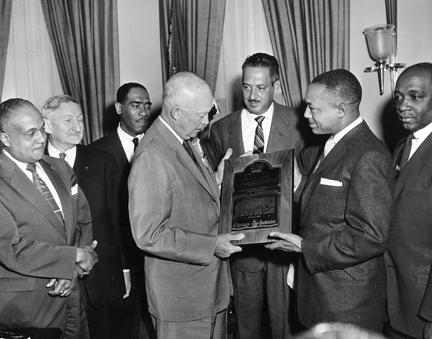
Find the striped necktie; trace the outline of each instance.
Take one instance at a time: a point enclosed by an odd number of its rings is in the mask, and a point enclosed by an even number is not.
[[[263,116],[259,116],[255,118],[255,119],[257,123],[257,127],[256,127],[254,143],[253,150],[253,154],[260,154],[264,153],[264,136],[263,132],[262,123],[265,117]]]
[[[62,213],[53,196],[45,182],[40,177],[37,173],[36,167],[36,163],[28,163],[26,169],[32,173],[33,182],[38,190],[43,196],[47,201],[54,212],[63,224],[64,224],[63,214]]]

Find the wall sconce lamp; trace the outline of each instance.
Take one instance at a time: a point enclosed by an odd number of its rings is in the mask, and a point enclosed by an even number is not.
[[[381,96],[384,91],[384,72],[386,69],[390,71],[391,83],[391,89],[393,94],[396,79],[395,74],[399,68],[405,67],[405,64],[399,63],[396,62],[396,39],[397,37],[395,29],[395,25],[385,24],[387,25],[379,25],[368,27],[363,31],[370,56],[375,62],[374,66],[365,68],[364,72],[377,72],[380,92]]]

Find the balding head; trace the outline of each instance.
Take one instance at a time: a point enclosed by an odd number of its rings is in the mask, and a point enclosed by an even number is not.
[[[213,96],[210,88],[205,81],[193,73],[189,72],[180,72],[171,77],[165,85],[163,94],[162,115],[164,119],[184,141],[196,136],[196,135],[208,125],[208,114],[212,107]]]
[[[0,104],[0,139],[4,148],[8,151],[11,156],[20,161],[26,163],[33,163],[39,161],[42,157],[44,152],[46,137],[44,130],[44,123],[41,115],[37,108],[27,100],[17,98],[10,99]]]

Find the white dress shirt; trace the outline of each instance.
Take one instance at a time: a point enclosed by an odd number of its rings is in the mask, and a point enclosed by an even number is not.
[[[134,153],[134,149],[135,145],[134,146],[133,139],[137,137],[140,142],[144,135],[144,133],[140,134],[134,137],[135,136],[131,136],[124,131],[119,125],[117,129],[117,132],[121,142],[124,151],[129,162],[131,162]]]
[[[244,108],[241,113],[241,118],[242,134],[244,149],[245,153],[250,152],[252,153],[254,144],[255,136],[255,132],[258,124],[255,119],[258,115],[250,113]],[[262,126],[264,137],[264,153],[266,152],[269,138],[274,108],[274,104],[272,103],[269,108],[266,112],[260,115],[264,117],[264,119],[262,122]]]
[[[61,152],[58,150],[49,142],[47,147],[49,156],[56,158],[60,158],[60,153],[65,153],[65,155],[66,155],[64,160],[68,163],[71,168],[73,168],[75,162],[77,150],[76,146],[73,147],[63,152]]]

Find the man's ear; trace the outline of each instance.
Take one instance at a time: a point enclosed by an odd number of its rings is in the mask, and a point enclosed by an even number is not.
[[[342,103],[338,105],[338,117],[342,118],[343,117],[345,116],[347,107],[346,108],[346,104]]]
[[[121,115],[121,108],[122,104],[118,102],[116,102],[115,105],[115,109],[117,114],[120,115]]]
[[[44,129],[46,133],[51,134],[52,134],[52,129],[53,131],[51,123],[48,119],[43,119],[44,121]]]
[[[180,116],[179,117],[180,111],[176,106],[175,108],[174,108],[170,111],[170,115],[172,119],[176,121],[179,120]]]
[[[276,80],[275,80],[273,84],[274,88],[274,91],[277,93],[281,93],[281,84],[279,79],[278,79]]]
[[[9,147],[10,147],[9,137],[6,133],[2,132],[0,132],[0,140],[4,146]]]

